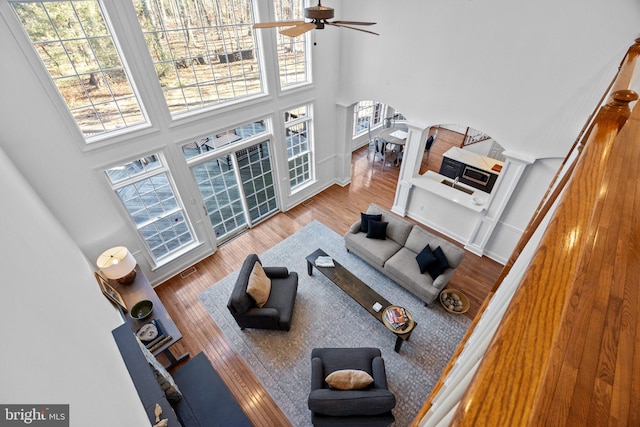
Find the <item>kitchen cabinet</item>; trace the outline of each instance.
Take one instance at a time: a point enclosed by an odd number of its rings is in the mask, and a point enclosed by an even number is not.
[[[447,157],[443,157],[442,163],[440,168],[439,173],[440,174],[453,179],[460,176],[463,170],[464,164],[460,162]]]
[[[487,193],[491,192],[497,180],[500,171],[503,165],[501,161],[474,153],[470,151],[454,147],[444,153],[442,162],[439,174],[443,175],[452,179],[459,178],[459,182],[463,183]]]

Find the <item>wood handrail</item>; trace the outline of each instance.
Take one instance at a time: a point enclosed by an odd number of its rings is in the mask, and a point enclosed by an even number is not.
[[[613,256],[625,251],[631,237],[638,239],[640,231],[635,225],[632,196],[631,209],[625,201],[630,191],[633,195],[639,172],[633,172],[632,190],[622,185],[627,169],[620,166],[626,161],[635,170],[640,158],[640,142],[623,130],[617,139],[618,131],[629,115],[628,102],[638,97],[627,91],[617,91],[613,101],[601,109],[588,136],[582,155],[566,185],[558,206],[496,334],[455,414],[451,426],[605,425],[609,422],[638,415],[631,410],[628,396],[621,408],[612,406],[611,389],[619,395],[632,390],[624,386],[639,366],[623,367],[610,352],[636,350],[640,355],[640,344],[634,344],[635,334],[622,350],[609,340],[621,340],[615,330],[616,314],[626,304],[619,299],[631,296],[637,305],[640,294],[640,286],[625,287],[615,282],[621,278],[613,269]],[[631,272],[632,277],[621,273],[623,278],[640,277],[640,250],[625,255],[625,272]],[[640,109],[636,108],[629,129],[637,130],[640,119]],[[628,378],[617,378],[615,368],[626,370]],[[602,341],[613,347],[601,349]],[[633,315],[633,327],[639,319]]]
[[[636,60],[640,52],[640,37],[630,48],[621,63],[618,73],[603,96],[600,105],[609,95],[610,103],[601,108],[597,108],[588,120],[570,151],[577,150],[580,158],[582,149],[586,144],[594,145],[595,155],[589,161],[598,161],[597,149],[606,148],[600,152],[599,160],[603,162],[610,150],[606,146],[611,144],[615,136],[627,121],[630,114],[629,103],[638,99],[636,93],[627,89],[634,71]],[[412,426],[416,426],[431,407],[433,400],[441,389],[448,374],[452,369],[494,293],[510,271],[516,259],[554,203],[571,180],[576,165],[581,164],[581,173],[585,171],[583,162],[574,161],[563,174],[558,173],[534,215],[490,294],[483,305],[467,333],[422,407]],[[486,400],[487,393],[496,391],[478,387],[477,384],[489,385],[480,380],[480,371],[472,386],[479,389],[470,388],[465,397],[466,401],[460,406],[454,420],[453,425],[471,425],[482,424],[481,420],[469,410],[471,402],[477,403]],[[504,410],[495,417],[485,418],[485,425],[517,425],[504,422]],[[524,320],[522,313],[515,315],[514,325],[521,321],[524,326],[532,319]],[[491,401],[512,402],[510,393],[496,398]],[[539,411],[535,413],[539,422],[551,415],[547,412]],[[490,383],[494,373],[490,368],[486,368],[487,379]],[[560,307],[564,307],[568,300],[554,300]],[[584,201],[578,191],[578,204],[573,200],[574,205],[578,206]],[[508,341],[509,335],[514,331],[509,331],[502,338]],[[525,364],[524,369],[541,368],[538,366],[529,366]],[[576,181],[572,184],[580,190],[580,182]],[[543,265],[554,260],[552,257],[544,260]],[[569,156],[567,156],[560,169],[564,169]],[[523,282],[530,280],[531,269]],[[499,332],[505,334],[504,322]],[[540,327],[538,323],[531,325],[533,329]],[[552,284],[559,278],[554,274]],[[533,270],[536,271],[536,264],[532,262]],[[513,316],[513,309],[507,314]],[[551,304],[546,309],[552,309]],[[522,293],[518,298],[526,294]],[[492,345],[492,351],[496,351]],[[518,368],[524,368],[518,364]],[[483,411],[485,417],[487,411]]]

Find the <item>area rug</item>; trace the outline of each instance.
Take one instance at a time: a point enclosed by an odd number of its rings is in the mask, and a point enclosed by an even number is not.
[[[466,317],[449,313],[436,302],[427,307],[417,298],[354,255],[347,252],[342,237],[318,221],[314,221],[280,243],[259,256],[265,266],[285,266],[299,274],[299,285],[291,330],[287,332],[250,329],[242,331],[229,313],[226,305],[238,273],[234,272],[201,294],[199,298],[211,316],[294,426],[311,426],[311,421],[307,401],[310,388],[310,354],[313,347],[380,347],[386,365],[389,387],[396,395],[397,405],[393,412],[396,419],[394,426],[408,426],[415,417],[471,322]],[[308,276],[305,257],[319,247],[392,303],[408,308],[418,324],[409,341],[404,342],[399,353],[394,352],[395,336],[328,279],[316,272],[312,276]]]

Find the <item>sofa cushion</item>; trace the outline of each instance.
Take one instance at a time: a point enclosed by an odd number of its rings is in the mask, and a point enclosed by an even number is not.
[[[382,215],[380,214],[370,215],[365,213],[361,213],[360,231],[366,233],[369,231],[368,226],[369,220],[381,221]]]
[[[464,256],[464,251],[460,248],[452,243],[442,238],[430,233],[416,225],[412,229],[408,237],[404,246],[417,254],[428,244],[432,248],[441,247],[451,268],[457,268],[461,262]]]
[[[438,261],[431,249],[429,245],[426,245],[420,252],[416,257],[417,262],[419,266],[421,273],[424,273],[429,267],[433,263]]]
[[[388,390],[384,389],[348,390],[317,389],[310,392],[308,400],[308,406],[311,411],[326,415],[335,416],[374,415],[383,414],[393,409],[396,404],[396,399],[394,394]]]
[[[250,275],[247,287],[247,293],[255,300],[257,307],[263,307],[267,300],[271,291],[271,280],[266,275],[260,263],[256,261]]]
[[[403,247],[385,263],[384,270],[389,272],[390,275],[399,279],[403,284],[412,284],[413,287],[422,288],[433,285],[433,279],[427,274],[422,274],[419,267],[415,261],[416,253],[404,247]]]
[[[381,268],[383,267],[385,262],[403,246],[390,239],[380,240],[375,240],[375,244],[371,239],[366,238],[366,234],[362,233],[346,233],[345,238],[348,249],[353,251],[367,261]]]
[[[326,377],[325,382],[332,388],[342,390],[354,390],[366,388],[368,386],[373,383],[374,379],[366,372],[362,370],[350,369],[344,369],[342,370],[338,370],[333,372]]]
[[[253,269],[254,265],[259,259],[256,254],[251,254],[246,257],[240,270],[234,287],[228,303],[228,307],[232,313],[239,314],[245,314],[250,308],[255,307],[255,302],[251,296],[247,292],[247,287],[249,278]]]
[[[403,246],[407,239],[412,228],[412,224],[402,219],[398,216],[389,212],[374,204],[371,204],[367,210],[367,214],[382,214],[382,218],[381,221],[388,222],[386,233],[386,237],[393,240]]]
[[[386,230],[388,226],[388,222],[377,221],[370,219],[368,222],[368,227],[367,238],[371,238],[375,239],[384,240],[386,239]]]
[[[292,271],[286,278],[273,278],[271,282],[272,291],[268,299],[263,308],[271,308],[276,309],[279,315],[279,324],[286,330],[291,326],[297,293],[298,283],[298,277],[297,273]]]
[[[434,280],[448,268],[450,268],[448,261],[440,246],[438,246],[433,252],[434,257],[436,258],[436,262],[431,263],[427,266],[427,270],[432,278]]]

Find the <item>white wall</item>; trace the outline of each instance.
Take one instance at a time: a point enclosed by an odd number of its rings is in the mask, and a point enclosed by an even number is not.
[[[4,208],[0,210],[0,222],[4,224],[0,246],[0,269],[2,273],[2,297],[0,301],[0,341],[2,345],[0,400],[3,404],[70,404],[71,426],[146,426],[149,422],[110,331],[122,323],[120,316],[100,292],[91,267],[77,247],[0,149],[0,190]]]
[[[374,99],[391,105],[409,119],[433,124],[448,123],[470,126],[489,135],[507,150],[540,160],[529,166],[528,180],[511,200],[487,251],[497,259],[506,259],[511,252],[518,233],[528,221],[539,200],[556,170],[548,167],[551,158],[557,168],[607,88],[627,50],[637,36],[640,19],[640,4],[635,0],[568,0],[561,2],[546,0],[531,2],[507,0],[408,0],[397,2],[382,0],[326,2],[337,9],[336,16],[341,19],[376,21],[375,31],[381,33],[379,37],[343,30],[339,102],[347,105],[362,99]],[[435,224],[440,229],[447,230],[447,223]]]
[[[347,182],[339,174],[340,149],[335,127],[336,104],[349,105],[361,99],[376,99],[392,105],[410,119],[430,123],[462,123],[487,133],[507,149],[537,157],[563,157],[605,88],[628,46],[635,39],[640,6],[633,0],[617,0],[605,3],[590,0],[587,5],[576,0],[556,4],[552,1],[515,3],[505,0],[470,1],[456,0],[386,2],[381,0],[332,2],[338,19],[377,20],[378,37],[359,32],[331,27],[313,33],[314,87],[285,94],[273,94],[251,105],[202,115],[199,119],[173,127],[161,122],[165,113],[153,101],[147,104],[155,129],[122,144],[81,152],[82,140],[55,92],[44,90],[40,70],[33,66],[33,51],[25,54],[9,29],[9,21],[0,26],[0,56],[10,59],[0,62],[0,139],[3,149],[90,260],[105,249],[122,243],[139,255],[141,247],[130,224],[99,172],[111,163],[142,153],[161,150],[168,154],[175,173],[184,177],[190,175],[175,144],[249,119],[269,115],[277,118],[285,108],[315,100],[317,184],[291,197],[286,191],[282,202],[285,210],[335,182]],[[137,255],[145,274],[156,284],[214,250],[210,241],[197,250],[179,261],[155,271]],[[532,213],[516,199],[511,209],[526,219]],[[125,47],[136,54],[143,48],[132,34]],[[186,194],[186,206],[193,212],[201,207],[192,204],[197,194]],[[136,23],[116,22],[125,31],[131,31]],[[5,16],[10,9],[5,0],[0,1]],[[209,227],[205,220],[195,223],[196,228]],[[542,187],[551,177],[539,181]]]
[[[110,189],[101,171],[110,166],[146,153],[163,151],[166,155],[175,177],[186,181],[192,179],[178,145],[251,120],[266,117],[280,121],[285,110],[307,103],[314,103],[315,138],[318,183],[294,195],[289,195],[286,153],[282,147],[284,139],[282,126],[277,127],[273,140],[279,144],[277,166],[281,171],[283,194],[281,206],[286,210],[336,181],[336,144],[334,122],[338,71],[339,31],[327,31],[317,36],[317,46],[312,47],[313,63],[322,64],[314,74],[314,85],[280,94],[275,93],[277,65],[271,55],[265,58],[265,67],[271,71],[266,83],[272,89],[269,95],[250,103],[202,114],[187,121],[170,123],[164,99],[155,99],[146,92],[145,105],[153,126],[150,130],[136,134],[120,143],[93,149],[82,149],[84,142],[57,91],[53,90],[45,71],[40,68],[38,58],[22,36],[14,37],[10,27],[21,31],[6,0],[0,0],[0,57],[9,59],[0,62],[0,145],[88,258],[94,261],[103,250],[116,245],[125,245],[132,251],[148,279],[156,285],[211,253],[216,245],[203,239],[203,245],[177,261],[155,270],[143,255],[142,246],[124,210]],[[137,24],[120,19],[131,5],[105,0],[114,14],[114,26],[127,36],[123,48],[130,53],[134,75],[146,66],[144,59],[148,54],[142,38],[133,30]],[[199,194],[178,183],[186,208],[196,220],[193,227],[200,230],[210,226],[202,212],[202,203],[196,204]],[[266,38],[274,36],[276,29],[266,29],[260,35]],[[136,81],[143,88],[151,85],[147,78]]]

